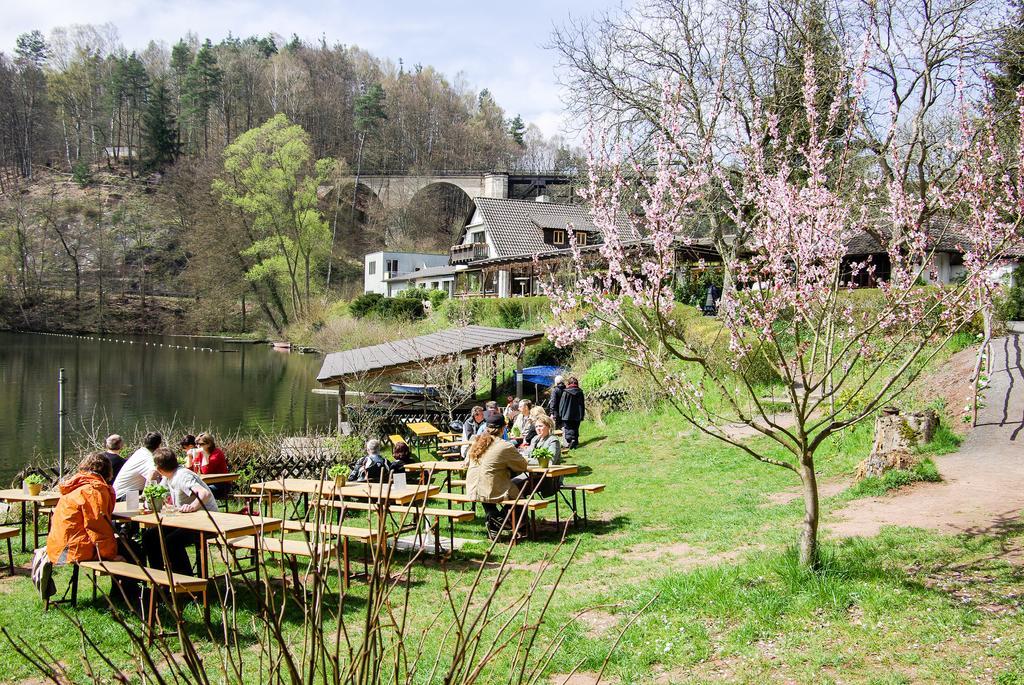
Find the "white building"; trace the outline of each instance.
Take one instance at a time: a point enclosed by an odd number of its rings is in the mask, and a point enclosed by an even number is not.
[[[408,286],[408,281],[395,280],[393,289],[388,281],[433,267],[447,267],[449,260],[448,255],[436,254],[381,251],[364,255],[364,293],[373,292],[388,296]],[[400,288],[399,283],[403,284]]]
[[[456,274],[468,267],[464,265],[428,267],[414,271],[410,273],[391,277],[386,280],[387,295],[392,296],[408,288],[421,288],[429,290],[443,290],[450,298],[454,293]]]

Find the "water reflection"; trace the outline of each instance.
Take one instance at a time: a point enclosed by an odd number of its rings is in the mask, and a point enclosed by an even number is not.
[[[173,419],[184,428],[212,427],[217,432],[268,430],[296,431],[330,426],[335,410],[331,398],[311,393],[321,361],[320,356],[281,353],[262,345],[234,344],[215,339],[174,336],[138,336],[76,337],[0,332],[0,483],[6,484],[33,454],[57,454],[57,371],[62,366],[66,369],[65,403],[68,413],[67,424],[74,428],[105,422],[104,432],[131,432],[134,427],[168,423]]]

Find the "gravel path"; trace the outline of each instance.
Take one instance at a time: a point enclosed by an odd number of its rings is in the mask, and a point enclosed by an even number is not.
[[[985,405],[979,414],[978,426],[968,434],[959,452],[934,458],[944,481],[940,483],[922,483],[884,497],[855,500],[834,514],[824,518],[825,530],[833,536],[871,536],[887,525],[912,526],[952,533],[997,533],[1017,523],[1024,505],[1024,361],[1024,340],[1018,335],[993,340],[993,361],[990,385],[985,394]]]

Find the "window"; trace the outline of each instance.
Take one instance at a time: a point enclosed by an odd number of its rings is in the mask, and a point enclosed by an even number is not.
[[[554,230],[552,236],[552,243],[555,245],[564,245],[566,242],[566,235],[564,230]]]
[[[576,241],[578,245],[583,246],[587,245],[587,240],[588,236],[586,232],[579,232],[579,231],[575,233]]]
[[[396,259],[387,259],[386,262],[386,271],[392,274],[398,273],[399,269],[399,261]]]
[[[368,275],[374,275],[376,270],[375,268],[376,266],[376,262],[371,260],[368,264]]]
[[[478,231],[471,234],[470,238],[470,242],[478,244],[485,243],[485,231]]]

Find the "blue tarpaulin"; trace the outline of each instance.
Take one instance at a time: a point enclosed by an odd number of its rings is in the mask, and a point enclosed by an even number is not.
[[[554,377],[558,375],[565,375],[565,369],[555,366],[533,366],[523,369],[522,375],[524,380],[539,385],[547,387],[554,385]]]

